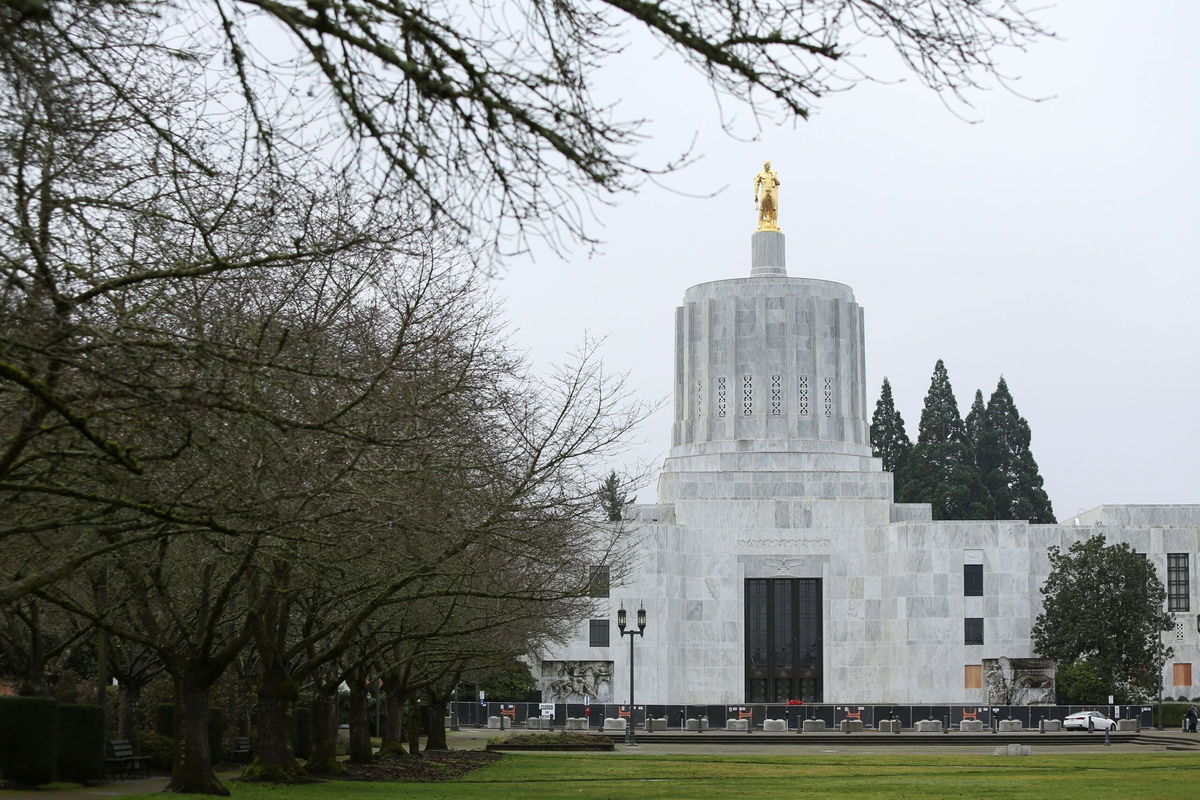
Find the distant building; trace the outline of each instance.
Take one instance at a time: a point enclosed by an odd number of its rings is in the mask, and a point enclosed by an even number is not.
[[[649,704],[728,704],[752,702],[976,703],[1053,700],[1054,667],[1034,654],[1029,631],[1041,608],[1040,589],[1049,571],[1047,550],[1103,533],[1110,542],[1127,542],[1159,565],[1177,626],[1163,635],[1176,653],[1164,671],[1164,695],[1199,696],[1200,606],[1192,578],[1200,545],[1200,505],[1102,506],[1056,526],[997,521],[934,522],[929,505],[893,503],[893,478],[871,454],[865,375],[864,317],[848,285],[786,276],[784,233],[766,230],[753,234],[750,276],[693,285],[676,311],[673,445],[658,482],[658,503],[628,509],[637,554],[625,585],[611,585],[607,612],[581,624],[577,639],[541,653],[540,674],[545,700],[626,702],[629,652],[613,629],[619,604],[633,612],[644,602],[650,624],[637,646],[637,700]]]

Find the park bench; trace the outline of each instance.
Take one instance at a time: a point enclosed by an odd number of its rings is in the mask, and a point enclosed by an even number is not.
[[[249,763],[252,755],[252,749],[249,737],[239,737],[232,740],[232,743],[226,746],[225,751],[231,761]]]
[[[150,756],[136,755],[130,740],[118,739],[108,741],[109,755],[105,757],[105,770],[109,777],[114,780],[132,776],[143,777],[147,775]]]

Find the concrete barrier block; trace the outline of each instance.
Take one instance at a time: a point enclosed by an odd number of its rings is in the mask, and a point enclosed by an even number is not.
[[[917,721],[914,726],[915,731],[919,733],[941,733],[943,730],[942,720],[927,719]]]
[[[1121,719],[1117,721],[1117,731],[1138,731],[1138,720],[1134,719]]]
[[[788,729],[788,724],[786,719],[766,719],[764,721],[763,728],[764,732],[786,732]]]
[[[626,727],[626,720],[623,718],[605,718],[603,728],[606,731],[625,731]]]
[[[746,719],[730,719],[726,721],[725,730],[730,731],[745,732],[749,730],[749,726],[750,720]]]
[[[686,722],[686,730],[695,732],[705,730],[709,730],[709,722],[707,718],[701,719],[689,718]]]
[[[645,727],[647,731],[666,731],[668,728],[668,722],[666,718],[648,718],[646,721]]]
[[[488,729],[506,729],[511,728],[511,720],[506,716],[490,716],[488,719]]]
[[[1022,732],[1024,728],[1020,720],[1012,719],[998,721],[998,733],[1011,733]]]
[[[585,716],[584,718],[567,718],[565,722],[565,730],[570,731],[584,731],[588,730],[588,720]]]
[[[860,720],[843,719],[839,723],[839,731],[843,733],[849,733],[864,732],[864,723]]]
[[[537,716],[539,717],[531,717],[526,720],[526,727],[531,729],[540,730],[550,730],[553,722],[552,718],[543,717]]]
[[[1047,733],[1056,733],[1062,731],[1062,721],[1054,719],[1047,719],[1042,721],[1042,730]]]
[[[1032,754],[1032,747],[1025,745],[1015,743],[1004,746],[997,747],[993,750],[993,754],[999,756],[1028,756]]]
[[[826,722],[822,719],[805,719],[802,724],[802,732],[807,733],[811,732],[816,733],[821,733],[826,731]]]
[[[900,720],[880,720],[877,724],[877,728],[880,732],[893,733],[899,733],[902,728]]]
[[[959,724],[959,730],[962,732],[982,732],[984,729],[984,723],[979,720],[971,720],[962,720]]]

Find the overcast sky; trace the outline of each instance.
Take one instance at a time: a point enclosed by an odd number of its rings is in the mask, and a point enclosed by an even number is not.
[[[849,283],[865,312],[868,405],[873,409],[883,376],[889,377],[911,438],[916,439],[921,407],[935,361],[944,358],[963,414],[978,388],[988,397],[1002,373],[1033,433],[1032,447],[1059,520],[1103,503],[1200,503],[1196,458],[1200,450],[1200,313],[1200,156],[1200,3],[1183,0],[1069,0],[1038,15],[1061,38],[1003,58],[1024,94],[1050,99],[1033,103],[1000,90],[974,95],[973,125],[948,112],[936,95],[915,85],[864,85],[826,100],[810,121],[763,129],[760,141],[739,141],[722,132],[713,96],[696,76],[648,48],[634,49],[601,78],[603,91],[619,92],[629,116],[653,116],[646,153],[662,157],[686,148],[695,134],[700,161],[667,180],[598,210],[603,252],[558,257],[545,250],[509,263],[499,285],[517,341],[539,365],[555,360],[586,334],[609,336],[603,350],[607,367],[627,372],[641,397],[671,399],[674,314],[686,288],[699,282],[749,275],[750,236],[755,226],[751,178],[768,158],[781,178],[780,223],[787,238],[789,275]],[[669,403],[641,429],[634,456],[658,463],[670,448],[671,407]],[[654,481],[637,494],[640,502],[655,501]]]

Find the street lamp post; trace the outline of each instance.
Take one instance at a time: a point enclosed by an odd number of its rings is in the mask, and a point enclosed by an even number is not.
[[[637,630],[626,630],[627,624],[627,614],[622,604],[618,611],[618,625],[620,636],[630,636],[630,648],[629,671],[630,685],[629,696],[630,710],[624,743],[629,747],[636,747],[634,728],[634,636],[644,636],[644,631],[647,625],[645,607],[640,607],[637,613]]]

